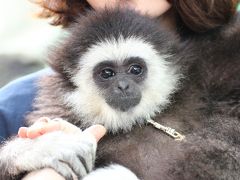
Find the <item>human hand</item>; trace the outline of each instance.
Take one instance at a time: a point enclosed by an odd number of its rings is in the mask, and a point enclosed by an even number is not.
[[[46,117],[42,117],[33,124],[32,126],[28,127],[21,127],[18,132],[18,136],[21,138],[28,138],[33,139],[38,137],[44,134],[56,131],[61,131],[68,134],[77,134],[82,132],[78,127],[66,121],[59,118],[52,120],[51,119]],[[99,125],[94,125],[83,132],[84,133],[88,133],[94,136],[97,142],[103,137],[106,132],[106,130],[103,126]]]

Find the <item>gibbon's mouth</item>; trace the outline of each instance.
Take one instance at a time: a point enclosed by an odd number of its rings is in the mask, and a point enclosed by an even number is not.
[[[108,105],[109,105],[113,108],[119,110],[123,112],[126,112],[137,106],[140,102],[141,101],[141,97],[124,96],[121,96],[121,97],[110,99],[109,99],[106,101]]]

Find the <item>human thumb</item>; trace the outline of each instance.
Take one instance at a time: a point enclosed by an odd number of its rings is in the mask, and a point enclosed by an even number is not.
[[[96,141],[97,143],[106,133],[106,128],[104,126],[100,125],[94,125],[90,127],[83,131],[83,134],[86,135],[90,134]]]

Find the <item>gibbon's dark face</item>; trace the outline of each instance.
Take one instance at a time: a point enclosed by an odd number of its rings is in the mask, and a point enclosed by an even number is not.
[[[112,61],[104,61],[96,65],[93,70],[93,78],[97,86],[102,93],[107,104],[108,104],[112,107],[124,112],[129,110],[139,104],[142,96],[141,91],[141,86],[146,78],[147,74],[147,68],[146,64],[144,60],[138,57],[131,57],[133,58],[126,59],[120,64],[116,62]]]
[[[170,102],[171,93],[174,93],[178,86],[179,75],[178,72],[177,59],[174,55],[175,50],[174,45],[175,38],[159,26],[159,23],[149,18],[140,15],[130,10],[117,10],[105,10],[102,12],[91,12],[85,17],[78,19],[74,25],[69,29],[69,35],[62,44],[55,52],[51,59],[51,64],[54,69],[61,74],[64,80],[72,84],[72,89],[62,87],[66,91],[64,99],[65,103],[70,107],[77,117],[82,120],[82,124],[90,125],[93,124],[102,124],[112,132],[116,132],[120,130],[130,130],[133,125],[137,123],[142,123],[148,118],[162,111]]]

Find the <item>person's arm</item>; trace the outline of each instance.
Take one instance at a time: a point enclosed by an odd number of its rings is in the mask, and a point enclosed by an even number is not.
[[[13,81],[8,84],[0,89],[0,140],[1,142],[5,140],[7,138],[13,135],[17,134],[19,127],[23,126],[24,124],[24,116],[29,112],[32,110],[32,103],[37,91],[36,80],[37,82],[38,78],[42,76],[53,72],[49,69],[45,69],[40,71],[23,77]]]
[[[64,180],[64,177],[63,177],[58,173],[54,170],[50,168],[45,168],[43,169],[34,171],[25,176],[22,180],[43,180],[41,179],[48,180]]]

